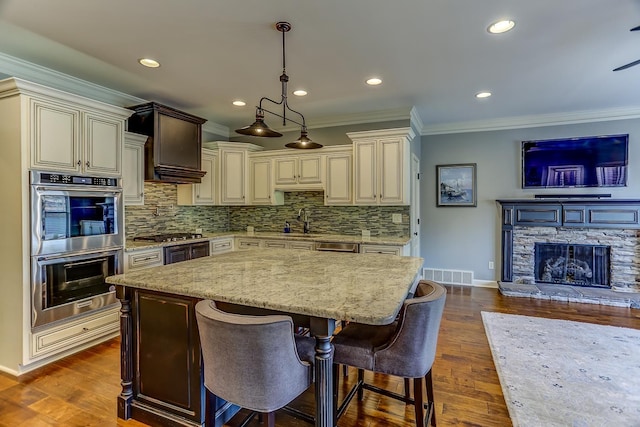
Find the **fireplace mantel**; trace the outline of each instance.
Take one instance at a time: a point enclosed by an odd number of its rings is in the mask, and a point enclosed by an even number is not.
[[[508,282],[513,281],[513,231],[515,227],[558,227],[591,229],[595,228],[618,229],[640,229],[640,200],[618,199],[582,199],[578,198],[558,199],[540,199],[500,199],[496,201],[501,205],[502,214],[501,229],[502,265],[501,280]]]

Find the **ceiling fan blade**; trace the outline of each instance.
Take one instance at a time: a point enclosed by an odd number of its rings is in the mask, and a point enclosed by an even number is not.
[[[613,71],[620,71],[634,66],[640,64],[640,59],[638,60],[637,60],[627,64],[614,69]]]
[[[640,26],[636,26],[638,27],[635,27],[629,30],[632,31],[638,31],[640,30]]]

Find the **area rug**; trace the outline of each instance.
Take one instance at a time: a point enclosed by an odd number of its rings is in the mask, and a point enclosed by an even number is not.
[[[483,321],[510,416],[515,427],[554,426],[590,427],[595,426],[640,426],[640,330],[570,321],[487,312],[482,312]]]

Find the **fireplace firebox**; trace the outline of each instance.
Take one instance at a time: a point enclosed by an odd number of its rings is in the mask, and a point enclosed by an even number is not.
[[[554,243],[535,243],[535,282],[540,283],[549,283],[576,286],[603,287],[610,288],[610,247],[599,245]]]

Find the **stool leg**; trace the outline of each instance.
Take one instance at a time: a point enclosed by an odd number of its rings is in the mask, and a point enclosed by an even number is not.
[[[364,390],[362,386],[362,384],[364,380],[364,370],[362,369],[358,369],[358,381],[359,385],[358,392],[358,400],[361,401],[363,400],[363,394]]]
[[[434,427],[436,426],[435,402],[433,388],[432,373],[430,369],[429,372],[425,375],[426,389],[427,399],[433,406],[433,411],[431,421],[431,425]]]
[[[343,375],[344,377],[348,377],[348,367],[347,365],[343,365]]]
[[[266,414],[267,416],[267,426],[270,427],[274,427],[276,426],[275,421],[275,411],[273,411]]]
[[[337,417],[338,399],[339,377],[338,372],[339,374],[339,365],[333,364],[332,368],[333,382],[333,425],[336,426],[337,424]]]
[[[410,383],[409,378],[404,378],[404,389],[405,399],[407,399],[407,401],[410,397]]]
[[[414,378],[414,403],[415,415],[416,427],[424,427],[424,415],[423,398],[423,394],[422,377],[417,377],[419,378]]]

